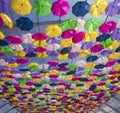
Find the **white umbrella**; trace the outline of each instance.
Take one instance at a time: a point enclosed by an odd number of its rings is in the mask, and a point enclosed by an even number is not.
[[[81,48],[82,45],[78,43],[77,44],[73,44],[71,48],[71,52],[75,53],[73,52],[78,52],[82,49]]]
[[[112,67],[105,67],[102,69],[102,73],[107,73],[112,70]]]
[[[84,61],[77,61],[76,63],[77,67],[84,67],[86,64],[86,62]]]
[[[12,49],[17,50],[23,51],[22,50],[24,49],[21,44],[11,44],[9,45]]]
[[[22,37],[22,42],[27,44],[31,44],[33,40],[32,38],[32,34],[28,33],[27,34],[23,34]]]
[[[44,70],[45,69],[46,71],[49,67],[49,65],[48,64],[40,64],[39,67],[39,69]]]
[[[97,59],[96,62],[98,64],[106,64],[109,60],[109,59],[105,57],[101,57]]]
[[[49,44],[46,46],[47,50],[51,51],[55,51],[59,49],[60,47],[60,45],[58,44]]]
[[[84,29],[85,21],[79,18],[77,19],[78,25],[75,29],[77,32],[84,31]]]
[[[0,59],[0,65],[2,66],[6,66],[8,64],[4,59]]]
[[[120,17],[117,24],[117,28],[120,28]]]

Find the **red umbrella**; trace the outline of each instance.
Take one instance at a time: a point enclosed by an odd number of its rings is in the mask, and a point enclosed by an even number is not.
[[[7,41],[13,44],[19,44],[23,41],[22,40],[20,37],[16,36],[9,36],[5,38],[7,39]]]
[[[54,15],[62,17],[60,16],[62,16],[66,15],[68,12],[70,8],[69,4],[67,4],[69,3],[64,0],[58,0],[56,1],[52,4],[51,12],[52,11]]]
[[[48,36],[44,33],[39,32],[37,33],[36,33],[32,35],[32,39],[37,40],[45,40],[47,37]]]

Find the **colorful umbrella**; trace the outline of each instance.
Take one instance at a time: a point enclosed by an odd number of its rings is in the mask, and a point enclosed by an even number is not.
[[[3,54],[8,54],[13,52],[14,51],[10,48],[6,46],[2,46],[1,48],[0,46],[0,52],[5,53]]]
[[[13,26],[12,19],[11,21],[10,17],[3,13],[0,13],[0,16],[5,23],[9,28],[12,28]]]
[[[37,40],[44,40],[48,37],[47,36],[45,33],[39,32],[37,33],[36,33],[32,35],[32,39]]]
[[[4,35],[0,30],[0,40],[4,39],[5,36]]]
[[[22,45],[18,44],[10,44],[9,46],[14,50],[23,50],[24,49]]]
[[[108,22],[104,22],[99,28],[99,31],[104,34],[108,33],[112,31],[116,28],[116,23],[113,21],[106,21]]]
[[[116,29],[112,32],[111,37],[111,38],[119,41],[120,39],[120,29]]]
[[[19,44],[23,41],[22,40],[20,37],[16,36],[7,36],[6,38],[8,42],[12,43],[13,44]]]
[[[41,0],[36,0],[33,5],[33,9],[36,14],[40,16],[45,16],[49,14],[50,14],[51,10],[51,5],[49,1],[48,0],[44,0],[40,1]]]
[[[78,24],[76,28],[75,29],[77,32],[84,31],[84,29],[85,21],[81,19],[78,18],[77,21]]]
[[[99,16],[104,13],[106,8],[108,4],[107,4],[106,0],[99,0],[95,1],[92,5],[91,3],[90,10],[90,14],[93,16]]]
[[[3,21],[3,20],[0,16],[0,27],[2,27],[4,22]]]
[[[17,27],[24,31],[28,31],[32,29],[33,29],[33,22],[27,17],[21,17],[17,19],[16,22]]]
[[[84,16],[89,12],[90,6],[86,1],[80,1],[76,3],[72,8],[72,13],[77,17],[81,16],[82,18]]]
[[[33,40],[32,39],[32,34],[30,33],[25,33],[27,34],[23,34],[22,37],[22,42],[26,44],[31,44]]]
[[[0,40],[0,46],[4,46],[8,45],[8,42],[4,40]]]
[[[92,18],[88,19],[85,23],[85,29],[90,30],[97,30],[101,24],[102,23],[100,19],[96,18]]]
[[[51,10],[54,15],[62,17],[60,16],[62,16],[66,15],[68,12],[70,8],[69,4],[67,4],[69,3],[64,0],[58,0],[54,2],[53,2]]]
[[[73,37],[76,33],[76,31],[74,30],[69,30],[71,29],[63,31],[61,37],[64,38],[69,38]]]
[[[14,11],[18,14],[23,15],[23,16],[29,14],[31,11],[32,7],[29,0],[20,0],[22,1],[16,0],[12,0],[11,6]]]
[[[118,14],[120,9],[120,7],[117,5],[118,4],[114,2],[116,1],[109,3],[106,9],[106,15],[110,16],[114,16]]]
[[[1,0],[0,3],[0,12],[2,12],[7,11],[9,7],[9,3],[8,0]]]
[[[55,38],[61,35],[62,33],[62,32],[61,28],[57,25],[51,25],[46,28],[46,33],[49,37],[54,38]]]
[[[74,29],[77,27],[77,21],[74,19],[68,19],[66,20],[61,22],[61,27],[63,30]]]

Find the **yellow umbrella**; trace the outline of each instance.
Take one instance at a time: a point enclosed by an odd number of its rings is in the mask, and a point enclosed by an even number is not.
[[[0,31],[0,40],[4,39],[5,35]]]
[[[6,65],[8,66],[6,67],[13,68],[17,68],[19,65],[16,63],[10,63]]]
[[[50,70],[49,73],[51,75],[55,75],[53,74],[58,75],[58,71],[56,70]]]
[[[113,70],[118,71],[119,71],[120,67],[120,64],[118,64],[114,66],[113,69]]]
[[[82,50],[78,52],[78,56],[82,57],[86,57],[90,55],[90,51],[88,50]]]
[[[62,33],[62,29],[57,25],[51,25],[46,28],[46,33],[49,37],[54,38],[60,36]]]
[[[37,63],[33,63],[35,62],[31,63],[27,66],[30,67],[35,66],[39,66],[39,64]]]
[[[118,59],[120,57],[120,53],[118,52],[114,52],[108,55],[109,60],[110,59]]]
[[[85,69],[89,69],[94,68],[96,64],[92,62],[88,62],[85,66]]]
[[[37,47],[41,47],[39,46],[43,47],[47,45],[46,40],[34,40],[32,44]]]
[[[112,44],[113,45],[111,45],[107,48],[113,50],[119,47],[120,43],[118,41],[114,41]]]
[[[38,52],[36,56],[38,58],[44,58],[48,56],[49,55],[45,52]]]
[[[0,13],[0,16],[8,27],[11,28],[13,27],[13,24],[11,19],[10,18],[10,17],[3,13]]]
[[[83,40],[86,42],[91,42],[95,40],[96,40],[97,36],[98,38],[98,33],[95,31],[89,31],[85,33],[85,36]]]
[[[72,39],[70,38],[66,39],[61,40],[60,45],[62,48],[68,47],[72,46]]]
[[[108,4],[107,4],[106,0],[98,0],[92,4],[90,8],[90,14],[93,16],[99,16],[104,13],[106,8]]]
[[[14,55],[18,57],[24,57],[26,54],[24,51],[18,50],[14,52]]]
[[[60,60],[67,60],[68,58],[68,54],[60,54],[56,57]]]
[[[24,16],[25,15],[29,14],[31,11],[32,7],[29,0],[12,0],[11,6],[16,13]]]

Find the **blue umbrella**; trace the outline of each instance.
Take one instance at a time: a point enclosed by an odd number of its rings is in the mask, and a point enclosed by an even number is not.
[[[68,64],[70,63],[64,62],[66,63],[62,63],[57,66],[62,67],[69,65]]]
[[[85,1],[80,1],[76,3],[72,8],[72,13],[77,17],[81,16],[82,17],[86,15],[88,12],[89,14],[90,5]]]
[[[86,61],[88,62],[92,62],[98,59],[98,56],[90,56],[88,57],[87,57]]]
[[[16,20],[16,24],[20,29],[24,31],[28,31],[32,29],[33,29],[33,22],[27,17],[20,17],[20,18]]]
[[[0,40],[0,46],[4,46],[8,45],[8,42],[4,40]]]
[[[115,52],[120,52],[120,47],[119,47],[117,48],[116,48]]]
[[[69,48],[65,48],[61,49],[60,53],[62,54],[66,54],[70,52],[70,48],[68,47]]]
[[[103,41],[109,38],[110,38],[110,34],[103,34],[99,36],[98,36],[96,40],[99,42]]]
[[[101,69],[105,67],[103,64],[99,64],[97,65],[93,68],[100,69]]]
[[[28,52],[30,53],[26,54],[26,57],[36,57],[36,53],[32,52]]]

